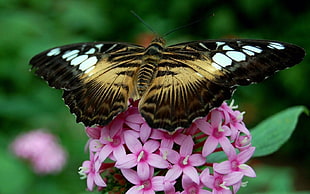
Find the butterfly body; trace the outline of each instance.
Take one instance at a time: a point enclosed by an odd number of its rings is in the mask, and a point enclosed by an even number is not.
[[[138,108],[141,114],[152,128],[159,128],[171,131],[181,128],[186,128],[190,126],[194,119],[205,116],[211,109],[220,105],[224,100],[229,99],[238,85],[246,85],[262,81],[276,71],[290,67],[300,62],[305,54],[303,49],[294,45],[276,41],[239,39],[235,40],[218,40],[196,41],[178,44],[166,47],[164,39],[157,37],[146,48],[136,45],[124,43],[105,42],[83,43],[76,44],[53,48],[39,54],[31,59],[30,64],[36,69],[36,73],[49,82],[50,86],[64,90],[63,97],[71,112],[75,114],[78,122],[82,122],[87,126],[96,125],[106,125],[117,115],[127,109],[129,99],[140,99]]]

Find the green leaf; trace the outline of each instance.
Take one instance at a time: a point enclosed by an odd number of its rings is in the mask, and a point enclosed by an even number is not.
[[[255,128],[251,130],[252,138],[252,143],[256,150],[253,157],[263,156],[268,155],[276,151],[288,140],[295,128],[298,120],[299,115],[304,112],[304,113],[308,113],[307,107],[302,106],[296,106],[287,109],[276,114],[270,117],[258,124]]]

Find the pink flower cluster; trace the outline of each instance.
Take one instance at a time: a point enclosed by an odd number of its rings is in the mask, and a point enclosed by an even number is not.
[[[95,185],[102,189],[106,189],[119,186],[129,194],[139,193],[143,194],[154,193],[157,191],[162,191],[169,194],[176,193],[236,193],[242,184],[242,179],[244,176],[255,177],[256,175],[253,169],[245,163],[250,159],[256,149],[251,146],[251,136],[249,132],[242,121],[243,117],[243,113],[232,110],[232,107],[224,103],[219,107],[212,110],[206,117],[196,120],[190,128],[178,130],[172,134],[165,131],[150,128],[138,112],[137,102],[134,102],[126,111],[118,115],[109,125],[102,127],[90,127],[86,128],[86,132],[90,138],[88,145],[90,153],[90,160],[84,162],[79,172],[84,178],[87,178],[87,188],[92,191]],[[212,161],[214,154],[220,154],[223,156],[221,162]]]
[[[21,158],[29,161],[34,170],[38,174],[52,174],[61,171],[65,164],[67,159],[67,155],[63,148],[59,145],[55,136],[43,130],[38,129],[18,136],[11,144],[11,148],[16,155]]]

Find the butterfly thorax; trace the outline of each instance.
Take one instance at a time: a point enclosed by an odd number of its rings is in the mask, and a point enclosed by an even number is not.
[[[153,40],[147,48],[146,48],[142,58],[142,63],[138,71],[137,78],[137,89],[140,96],[141,97],[149,86],[150,84],[156,76],[157,74],[157,70],[158,64],[162,57],[162,52],[164,48],[165,43],[164,39],[160,38],[161,37],[157,37],[153,39]]]

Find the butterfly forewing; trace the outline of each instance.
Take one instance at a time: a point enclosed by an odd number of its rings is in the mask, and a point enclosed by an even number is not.
[[[97,42],[95,43],[87,43],[75,44],[62,47],[58,47],[44,52],[32,58],[30,62],[36,70],[36,74],[41,76],[48,81],[49,85],[58,89],[64,89],[63,97],[66,104],[70,107],[70,111],[76,115],[78,122],[83,122],[86,126],[90,126],[96,124],[104,125],[108,123],[118,114],[127,109],[127,103],[129,98],[138,98],[135,94],[136,90],[133,86],[135,72],[140,64],[141,52],[145,49],[139,46],[122,43],[115,43]]]
[[[214,40],[190,42],[167,47],[171,48],[177,47],[181,50],[194,50],[202,55],[201,56],[211,60],[211,66],[227,76],[229,76],[219,81],[225,82],[229,85],[247,85],[252,83],[259,82],[278,71],[292,66],[301,62],[306,52],[301,48],[295,45],[276,41],[262,40],[255,40],[241,39],[237,40],[231,39],[226,40]]]
[[[129,98],[140,99],[139,110],[141,114],[152,128],[159,128],[171,131],[181,128],[189,127],[194,119],[207,115],[211,109],[220,105],[224,100],[229,99],[237,86],[259,82],[278,71],[294,65],[301,62],[305,54],[303,49],[294,45],[275,41],[259,40],[213,40],[188,42],[165,47],[163,39],[157,38],[146,48],[134,45],[122,43],[110,43],[102,42],[77,44],[54,48],[35,56],[30,62],[36,70],[36,73],[48,81],[49,85],[59,89],[64,89],[64,101],[70,108],[71,112],[77,114],[77,121],[81,121],[87,126],[96,124],[106,125],[118,114],[126,110]]]

